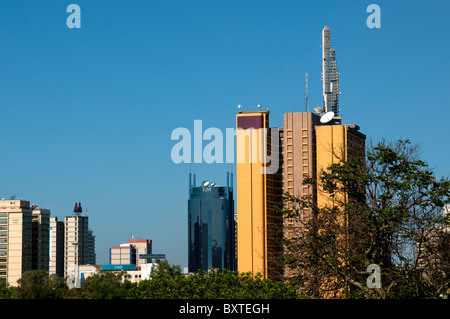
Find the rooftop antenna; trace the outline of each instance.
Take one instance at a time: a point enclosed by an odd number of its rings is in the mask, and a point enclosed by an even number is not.
[[[320,122],[323,124],[325,124],[329,122],[334,118],[335,114],[335,113],[331,111],[327,112],[326,111],[324,107],[323,107],[318,106],[314,108],[314,110],[320,117]]]
[[[308,74],[309,73],[305,72],[305,109],[307,113],[309,111],[308,104]]]
[[[321,116],[320,121],[323,124],[325,124],[329,122],[334,118],[335,114],[334,112],[330,111],[326,113]]]
[[[323,107],[317,106],[314,109],[314,110],[317,114],[321,116],[325,114],[325,109]]]
[[[81,203],[79,202],[77,203],[76,201],[75,204],[73,212],[74,212],[78,217],[81,212],[82,214],[82,210]]]

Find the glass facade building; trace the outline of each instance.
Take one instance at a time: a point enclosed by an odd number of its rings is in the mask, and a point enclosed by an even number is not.
[[[218,186],[212,183],[206,181],[202,182],[200,186],[195,186],[195,174],[193,182],[190,173],[189,177],[188,221],[188,262],[189,272],[196,272],[200,270],[206,271],[213,268],[221,270],[225,269],[232,270],[236,270],[235,241],[234,203],[232,186],[232,174],[227,172],[227,186]]]

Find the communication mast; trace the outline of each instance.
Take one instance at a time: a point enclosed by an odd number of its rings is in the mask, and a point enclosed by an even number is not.
[[[335,56],[335,50],[331,46],[330,34],[330,30],[326,25],[322,32],[322,71],[323,93],[323,106],[326,112],[334,112],[335,116],[340,116],[339,101],[339,73],[337,67]]]
[[[309,112],[308,103],[308,74],[309,73],[305,72],[305,112]]]

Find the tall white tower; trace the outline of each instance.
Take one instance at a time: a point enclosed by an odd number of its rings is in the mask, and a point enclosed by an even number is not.
[[[335,116],[339,116],[340,111],[339,106],[339,75],[335,58],[335,50],[331,46],[330,34],[330,30],[326,25],[322,32],[322,71],[323,93],[323,106],[326,112],[334,112]]]

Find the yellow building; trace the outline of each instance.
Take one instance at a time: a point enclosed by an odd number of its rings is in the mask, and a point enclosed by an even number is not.
[[[320,176],[321,172],[326,169],[332,164],[350,160],[358,157],[364,160],[365,152],[365,142],[366,136],[359,131],[359,127],[356,125],[319,125],[315,127],[316,135],[316,142],[317,170],[316,175]],[[334,200],[328,197],[326,194],[321,193],[317,195],[317,206],[321,207],[334,204]],[[339,198],[338,200],[346,200],[346,198]]]
[[[31,270],[32,258],[31,259],[32,249],[32,212],[28,201],[20,200],[2,200],[0,203],[0,240],[1,244],[0,249],[0,278],[5,279],[9,285],[17,285],[17,281],[21,276],[24,271]]]
[[[237,161],[236,165],[237,177],[236,183],[237,193],[237,232],[238,272],[260,273],[265,278],[274,278],[281,274],[276,264],[277,256],[280,252],[282,233],[281,218],[275,214],[276,210],[272,206],[277,204],[281,200],[282,190],[282,183],[281,168],[279,160],[281,156],[278,130],[273,131],[269,129],[269,111],[260,111],[256,112],[240,112],[236,118],[236,155]]]
[[[269,127],[269,111],[259,111],[257,112],[239,112],[236,119],[237,197],[237,256],[239,272],[261,273],[264,278],[274,278],[279,276],[282,272],[276,262],[282,248],[279,238],[297,236],[302,223],[295,219],[283,219],[276,215],[272,206],[280,202],[282,193],[286,192],[297,197],[310,195],[317,206],[333,205],[333,201],[315,188],[303,184],[303,179],[307,176],[316,178],[333,163],[357,157],[364,158],[365,146],[365,135],[361,133],[356,125],[341,125],[339,117],[331,124],[321,124],[319,115],[309,112],[285,113],[283,117],[283,127],[279,129],[278,141],[280,145],[278,157],[280,166],[276,173],[267,173],[266,148],[262,150],[263,138]],[[308,221],[310,212],[305,210],[301,217],[303,223]],[[271,149],[271,141],[276,141],[270,135],[267,142],[267,149]]]
[[[30,206],[30,202],[23,200],[3,200],[0,201],[0,280],[5,280],[9,285],[16,286],[17,280],[21,278],[22,274],[27,271],[37,269],[48,271],[49,257],[49,232],[48,234],[50,210],[44,209],[40,209],[34,205]]]
[[[330,165],[338,163],[342,161],[349,161],[358,157],[364,160],[365,154],[365,135],[359,132],[359,127],[355,125],[319,125],[315,127],[316,135],[316,144],[317,170],[316,175],[318,179],[322,171],[326,171]],[[347,203],[351,199],[347,193],[337,193],[334,197],[330,197],[326,192],[321,191],[322,186],[318,180],[317,193],[317,205],[319,208],[328,207],[340,207],[342,203]],[[338,298],[345,295],[345,291],[348,291],[349,287],[342,287],[338,290],[331,288],[335,286],[337,282],[337,278],[334,275],[321,278],[324,298]],[[342,254],[349,248],[349,235],[347,231],[352,219],[342,209],[338,218],[338,223],[344,226],[344,233],[341,234],[341,244]]]

